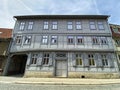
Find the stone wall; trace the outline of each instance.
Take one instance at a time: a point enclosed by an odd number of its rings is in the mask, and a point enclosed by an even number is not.
[[[24,75],[24,77],[37,77],[44,78],[45,77],[47,78],[50,77],[48,78],[53,77],[53,73],[51,72],[47,72],[43,71],[45,72],[37,71],[26,71]]]
[[[119,78],[120,76],[118,73],[101,73],[87,72],[68,72],[68,77],[71,78],[88,78],[101,79],[112,79]]]

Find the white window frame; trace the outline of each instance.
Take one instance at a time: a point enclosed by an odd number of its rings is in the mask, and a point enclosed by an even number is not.
[[[89,25],[91,30],[96,30],[96,26],[95,21],[89,21]]]
[[[32,54],[31,60],[31,64],[34,65],[36,65],[37,64],[38,54]]]
[[[98,29],[100,30],[104,30],[104,28],[105,30],[104,25],[102,21],[98,21]]]
[[[31,44],[32,38],[32,36],[30,35],[26,35],[28,36],[24,36],[24,44],[26,45]]]
[[[108,66],[108,62],[107,55],[105,54],[101,54],[101,58],[103,66]]]
[[[84,37],[82,36],[77,36],[76,39],[77,37],[76,41],[77,39],[77,44],[84,44]]]
[[[22,42],[22,35],[17,35],[15,38],[15,44],[21,44]]]
[[[48,30],[49,28],[49,22],[48,21],[44,21],[43,24],[43,28],[44,30]]]
[[[45,35],[43,36],[42,37],[42,44],[47,44],[48,42],[48,37],[49,36]]]
[[[104,45],[108,44],[107,39],[106,37],[100,37],[101,44]]]
[[[94,54],[88,54],[89,65],[91,66],[95,66],[95,63]]]
[[[83,65],[83,61],[82,54],[81,53],[77,53],[75,54],[76,58],[76,65],[78,66],[82,66]]]
[[[76,21],[76,30],[82,30],[82,22],[80,21]]]
[[[43,53],[43,57],[42,62],[43,65],[49,65],[50,55],[50,53]]]
[[[68,21],[67,24],[67,29],[69,30],[73,30],[73,22],[72,21]]]
[[[20,22],[19,30],[24,30],[25,26],[25,22]]]
[[[99,37],[95,36],[93,36],[92,39],[92,43],[93,45],[100,44],[99,41]]]
[[[57,21],[53,21],[52,24],[52,30],[57,30],[58,28],[58,22]]]
[[[51,44],[57,44],[57,39],[58,37],[54,35],[52,36],[51,37]]]
[[[35,23],[31,21],[29,22],[28,23],[28,28],[26,29],[31,30],[33,29],[33,24]]]
[[[67,36],[67,43],[70,44],[74,44],[74,36]]]

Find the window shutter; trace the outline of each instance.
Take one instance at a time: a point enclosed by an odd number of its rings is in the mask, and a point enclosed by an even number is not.
[[[103,67],[101,55],[98,54],[97,66],[98,67]]]
[[[37,65],[40,66],[42,65],[42,54],[40,54],[37,60]]]
[[[52,54],[50,54],[49,61],[49,66],[52,66],[53,65],[53,61]]]
[[[31,54],[32,53],[28,54],[27,62],[26,65],[29,66],[31,62]]]
[[[72,58],[73,66],[76,66],[76,58],[75,54],[76,53],[72,54]]]
[[[88,55],[86,54],[84,54],[85,58],[84,56],[84,65],[85,67],[89,67]]]
[[[107,56],[109,65],[112,69],[114,67],[114,63],[113,58],[114,60],[114,55],[113,55],[109,53]]]

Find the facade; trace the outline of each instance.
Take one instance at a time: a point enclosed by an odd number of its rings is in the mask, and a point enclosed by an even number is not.
[[[110,26],[112,33],[113,40],[115,47],[115,51],[118,62],[119,70],[120,72],[120,25],[110,24]]]
[[[6,63],[7,57],[8,48],[10,43],[12,33],[12,29],[0,28],[0,75],[2,75],[4,68]]]
[[[117,60],[114,51],[114,46],[112,40],[112,34],[109,25],[107,21],[108,17],[107,15],[35,15],[31,16],[29,15],[27,16],[14,16],[15,20],[16,18],[16,23],[13,32],[13,40],[10,49],[10,53],[5,70],[4,71],[4,75],[18,74],[22,74],[26,77],[66,77],[91,78],[119,78]]]

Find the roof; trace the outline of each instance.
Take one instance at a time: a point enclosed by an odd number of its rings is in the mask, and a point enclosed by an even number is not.
[[[11,38],[12,34],[12,29],[4,28],[0,28],[0,38],[7,39],[7,38]]]
[[[115,37],[120,37],[120,25],[112,24],[110,24],[110,27],[112,32],[112,36]]]
[[[14,18],[19,19],[39,19],[37,18],[42,19],[59,19],[57,18],[64,19],[87,19],[85,18],[90,19],[96,19],[94,18],[99,19],[106,19],[110,16],[106,15],[26,15],[24,16],[14,16]]]

